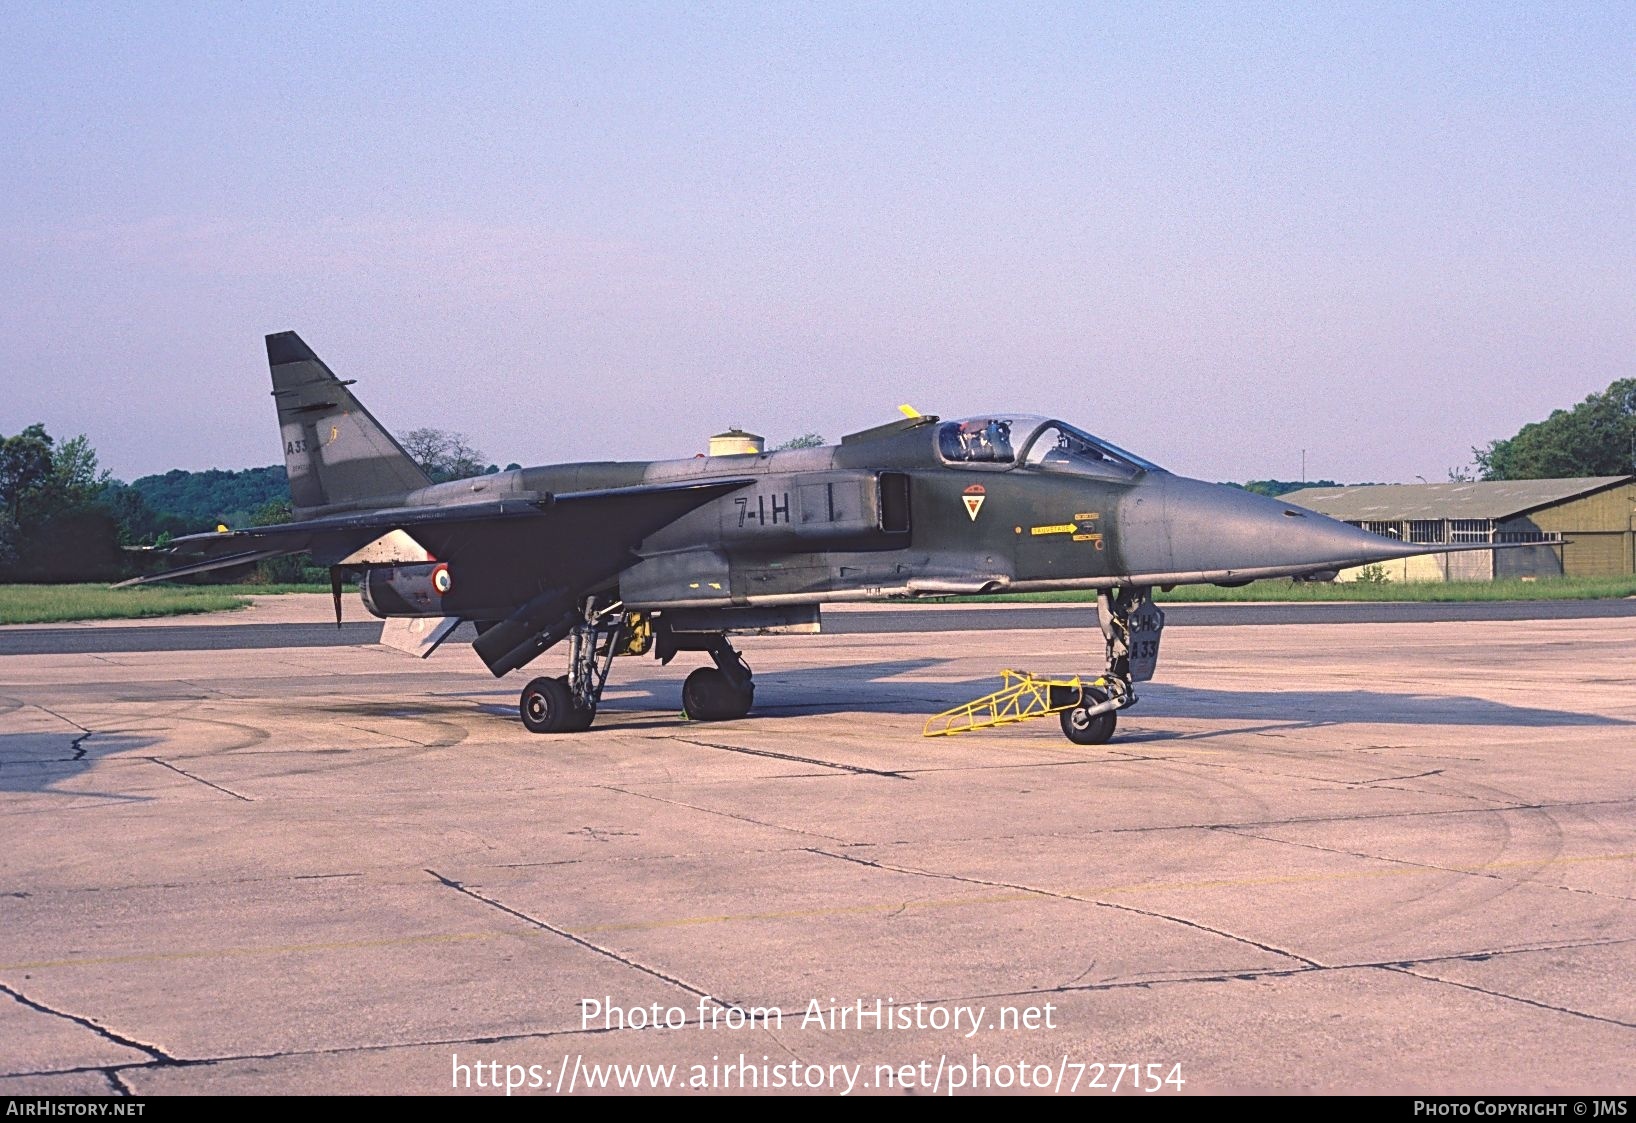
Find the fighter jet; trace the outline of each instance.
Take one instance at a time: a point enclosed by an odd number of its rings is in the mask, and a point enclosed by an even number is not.
[[[744,717],[754,705],[753,671],[729,641],[736,634],[819,631],[822,603],[898,601],[1005,592],[1095,590],[1105,646],[1103,672],[1062,710],[1062,729],[1076,744],[1104,744],[1155,669],[1164,619],[1151,590],[1185,584],[1242,585],[1258,578],[1295,577],[1457,547],[1398,542],[1271,498],[1174,474],[1066,421],[1004,412],[949,422],[916,412],[825,447],[647,462],[591,462],[532,467],[435,484],[296,332],[265,337],[295,519],[287,524],[189,536],[173,542],[172,555],[187,564],[127,584],[153,582],[302,552],[330,570],[339,624],[343,581],[356,574],[365,609],[388,622],[382,640],[426,657],[464,621],[475,624],[474,651],[497,678],[518,670],[566,640],[568,673],[532,678],[519,694],[521,722],[535,734],[588,730],[616,655],[703,654],[712,665],[691,671],[681,689],[685,715],[704,722]]]

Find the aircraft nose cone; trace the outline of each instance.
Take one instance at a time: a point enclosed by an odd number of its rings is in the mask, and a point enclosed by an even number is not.
[[[1303,508],[1228,486],[1173,476],[1151,480],[1132,490],[1121,505],[1126,571],[1132,574],[1209,574],[1229,577],[1241,571],[1279,571],[1298,573],[1404,556],[1404,545]]]

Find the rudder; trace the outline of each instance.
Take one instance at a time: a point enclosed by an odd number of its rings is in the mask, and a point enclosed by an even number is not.
[[[266,345],[284,448],[292,502],[298,516],[318,509],[350,505],[369,500],[388,500],[429,485],[432,481],[348,389],[350,382],[340,380],[294,331],[267,335]]]

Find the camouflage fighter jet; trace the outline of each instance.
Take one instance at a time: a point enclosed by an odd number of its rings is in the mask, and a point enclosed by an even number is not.
[[[916,414],[844,438],[835,446],[652,462],[595,462],[533,467],[435,484],[298,335],[286,331],[265,339],[296,520],[288,524],[191,536],[174,541],[172,555],[188,564],[129,583],[145,583],[304,552],[331,572],[339,623],[343,578],[356,573],[366,609],[387,622],[382,641],[426,657],[464,620],[476,625],[475,651],[496,677],[518,670],[566,639],[570,654],[567,675],[535,678],[520,691],[519,714],[530,732],[569,732],[590,727],[615,655],[701,653],[714,665],[693,670],[682,687],[685,714],[696,720],[738,719],[749,712],[755,695],[751,669],[728,640],[732,634],[819,631],[821,603],[894,601],[1001,592],[1095,590],[1106,647],[1106,671],[1061,716],[1065,734],[1079,744],[1104,743],[1114,732],[1117,712],[1137,702],[1135,684],[1153,677],[1163,622],[1152,588],[1194,583],[1238,586],[1259,578],[1298,576],[1452,548],[1397,542],[1272,498],[1176,475],[1061,420],[1002,413],[954,422]]]

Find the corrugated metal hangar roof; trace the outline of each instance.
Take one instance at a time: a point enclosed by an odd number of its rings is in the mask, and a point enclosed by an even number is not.
[[[1463,482],[1405,485],[1370,485],[1304,489],[1284,494],[1279,499],[1342,520],[1405,520],[1486,519],[1501,520],[1635,479],[1632,475],[1562,479]]]

